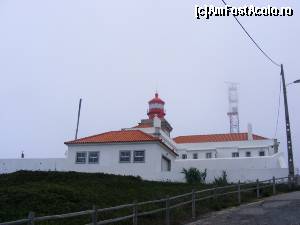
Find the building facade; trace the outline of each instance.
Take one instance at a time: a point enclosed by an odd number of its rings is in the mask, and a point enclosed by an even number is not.
[[[158,180],[184,182],[183,168],[187,169],[193,167],[197,168],[201,171],[207,170],[207,179],[208,183],[221,175],[222,171],[226,171],[229,181],[250,181],[258,179],[268,179],[273,176],[278,177],[286,176],[288,172],[284,159],[283,154],[279,149],[279,145],[276,139],[271,139],[251,133],[253,128],[249,125],[246,133],[239,133],[204,135],[195,135],[172,137],[171,133],[173,129],[170,123],[166,120],[164,107],[165,103],[156,93],[154,98],[149,101],[148,118],[142,119],[140,123],[133,127],[104,133],[65,142],[68,148],[66,157],[58,159],[0,159],[0,173],[7,173],[19,170],[46,170],[92,172],[100,172],[114,174],[139,176],[147,180]]]

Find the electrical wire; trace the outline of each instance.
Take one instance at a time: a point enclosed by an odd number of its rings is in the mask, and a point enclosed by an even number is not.
[[[280,79],[280,85],[279,94],[278,103],[277,114],[276,125],[274,137],[276,138],[277,136],[278,127],[279,119],[280,112],[281,102],[281,98],[282,84],[281,77]]]
[[[269,59],[270,62],[279,67],[281,67],[281,65],[273,60],[259,45],[249,33],[246,29],[241,23],[236,16],[232,14],[235,19],[237,22],[241,27],[246,34],[251,40],[255,45],[267,59]],[[277,137],[278,127],[280,111],[281,103],[281,99],[282,83],[280,78],[280,86],[278,102],[277,115],[275,131],[274,137]],[[220,0],[225,4],[223,5],[227,6],[227,4],[224,0]]]
[[[269,59],[273,64],[279,67],[281,66],[280,64],[276,62],[264,51],[262,49],[258,44],[251,36],[244,26],[241,23],[236,16],[232,14],[235,19],[247,35],[252,41],[255,45],[262,53],[265,57]],[[221,0],[224,4],[225,5],[227,6],[227,3],[223,0]]]

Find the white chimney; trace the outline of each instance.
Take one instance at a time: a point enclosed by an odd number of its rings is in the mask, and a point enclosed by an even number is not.
[[[160,117],[159,119],[157,115],[155,115],[155,117],[153,119],[153,124],[154,128],[161,128],[161,122]]]
[[[252,125],[251,123],[248,123],[248,140],[253,140],[253,136]]]
[[[160,136],[161,122],[160,117],[159,119],[157,115],[155,115],[153,119],[153,126],[155,130],[154,133],[155,136]]]

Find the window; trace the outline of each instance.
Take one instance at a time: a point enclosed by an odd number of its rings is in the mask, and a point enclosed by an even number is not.
[[[193,153],[193,159],[198,159],[198,153]]]
[[[171,163],[170,159],[166,158],[168,157],[162,156],[162,159],[161,164],[162,162],[161,166],[161,170],[164,171],[171,171]]]
[[[76,163],[81,164],[85,164],[86,162],[86,154],[87,156],[86,152],[77,152],[76,155]]]
[[[212,153],[208,152],[210,153],[206,153],[206,158],[212,158]]]
[[[187,154],[182,154],[182,159],[187,159]]]
[[[145,151],[143,150],[137,150],[139,151],[134,151],[134,160],[133,158],[134,162],[145,162]]]
[[[99,152],[89,152],[88,163],[92,164],[96,164],[99,163]]]
[[[265,156],[265,152],[264,151],[260,151],[259,154],[259,156]]]
[[[233,152],[232,155],[233,158],[239,157],[239,153],[237,152]]]
[[[246,157],[251,157],[251,152],[247,151],[249,152],[246,152]]]
[[[119,162],[126,163],[131,162],[131,152],[129,151],[120,151],[119,154]]]

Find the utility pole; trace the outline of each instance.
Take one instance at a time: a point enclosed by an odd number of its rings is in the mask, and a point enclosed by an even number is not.
[[[285,80],[283,65],[282,63],[281,65],[281,70],[282,82],[284,99],[285,113],[286,129],[287,143],[288,159],[289,175],[289,179],[294,179],[294,168],[293,155],[292,146],[291,133],[291,129],[290,124],[288,107],[287,96]]]
[[[80,117],[81,105],[82,100],[80,97],[79,104],[78,112],[77,123],[75,137],[75,141],[77,139],[78,131]]]

